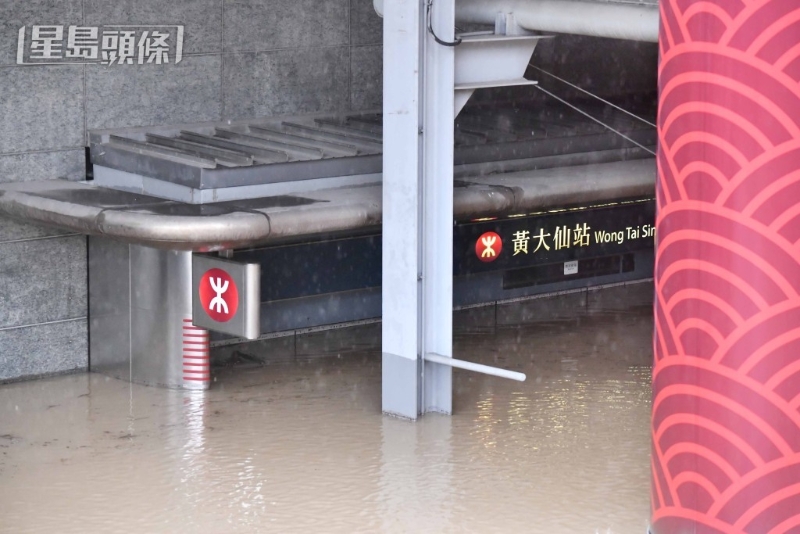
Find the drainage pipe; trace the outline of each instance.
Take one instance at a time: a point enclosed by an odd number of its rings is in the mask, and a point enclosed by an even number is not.
[[[526,381],[526,374],[499,368],[452,358],[433,353],[429,353],[424,356],[425,361],[439,364],[447,366],[499,377],[522,382]]]
[[[658,6],[654,4],[642,4],[582,1],[578,0],[456,0],[456,21],[462,23],[494,24],[499,13],[513,14],[516,23],[521,29],[652,42],[658,42],[659,18]],[[373,0],[376,12],[383,17],[383,0]]]

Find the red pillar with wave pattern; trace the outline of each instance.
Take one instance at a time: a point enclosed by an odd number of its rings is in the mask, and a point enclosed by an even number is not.
[[[661,18],[659,83],[660,87],[656,288],[653,388],[652,534],[723,533],[783,534],[800,532],[800,0],[660,0]]]

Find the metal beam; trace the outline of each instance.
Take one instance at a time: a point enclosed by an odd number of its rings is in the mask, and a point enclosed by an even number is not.
[[[509,14],[513,13],[517,24],[522,28],[528,30],[564,33],[652,42],[658,42],[659,14],[658,3],[652,0],[638,3],[625,0],[458,0],[456,16],[459,23],[482,24],[494,24],[498,13]],[[373,0],[374,8],[380,16],[384,15],[384,0]]]

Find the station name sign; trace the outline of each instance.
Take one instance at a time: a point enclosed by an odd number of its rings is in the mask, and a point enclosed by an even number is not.
[[[88,64],[115,65],[176,64],[182,61],[184,29],[184,25],[115,25],[109,26],[47,25],[34,25],[30,27],[24,26],[19,29],[18,36],[16,62],[21,65]]]
[[[458,275],[509,269],[618,254],[653,248],[655,237],[655,201],[645,200],[594,208],[563,210],[530,216],[478,222],[456,226],[454,240],[454,274]]]

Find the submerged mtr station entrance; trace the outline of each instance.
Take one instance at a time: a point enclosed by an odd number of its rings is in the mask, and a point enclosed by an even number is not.
[[[453,358],[452,308],[655,277],[655,314],[652,482],[653,533],[785,533],[800,529],[800,441],[798,338],[800,314],[800,221],[797,204],[800,176],[800,7],[795,0],[709,1],[470,0],[374,1],[383,19],[383,109],[351,114],[322,114],[89,132],[93,181],[44,180],[0,185],[0,214],[89,236],[89,317],[91,370],[146,384],[201,390],[210,386],[209,345],[224,333],[247,339],[271,332],[382,316],[382,410],[412,420],[427,412],[452,413],[452,366],[518,379],[514,370],[477,366]],[[640,99],[593,114],[587,104],[536,84],[539,74],[587,91],[536,67],[535,48],[555,33],[656,42],[660,58],[658,112]],[[472,95],[488,88],[524,87],[539,100],[468,103]]]

